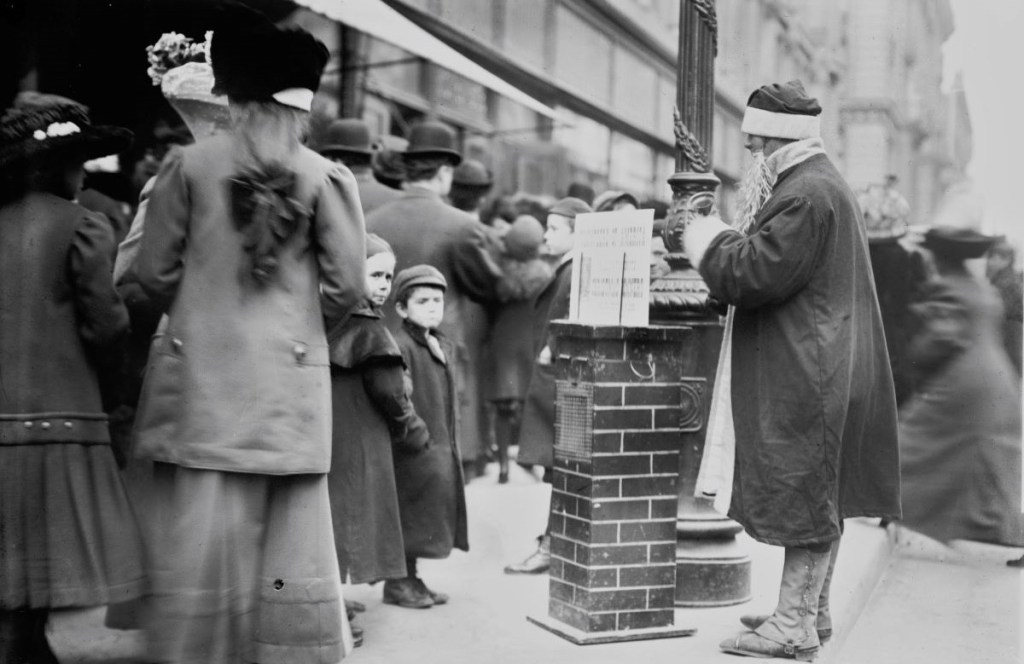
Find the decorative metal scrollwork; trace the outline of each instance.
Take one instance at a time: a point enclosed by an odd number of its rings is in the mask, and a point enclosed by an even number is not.
[[[708,173],[711,169],[711,164],[709,156],[696,137],[683,122],[677,105],[673,112],[674,122],[674,131],[677,149],[681,150],[695,172]]]
[[[709,31],[712,37],[713,51],[714,55],[717,55],[717,14],[713,0],[692,0],[701,20],[705,25]]]

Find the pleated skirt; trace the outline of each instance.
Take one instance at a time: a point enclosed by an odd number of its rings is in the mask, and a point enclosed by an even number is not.
[[[0,445],[0,605],[1,609],[87,607],[125,601],[141,596],[145,590],[141,540],[110,445],[50,444]]]

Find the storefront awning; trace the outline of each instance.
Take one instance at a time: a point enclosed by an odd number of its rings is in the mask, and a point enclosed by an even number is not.
[[[295,0],[300,4],[322,15],[431,61],[492,90],[549,118],[558,119],[556,111],[493,74],[427,32],[380,0]]]

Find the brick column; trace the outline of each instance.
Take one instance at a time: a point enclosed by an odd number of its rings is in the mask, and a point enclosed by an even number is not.
[[[676,584],[676,524],[679,478],[680,427],[700,409],[703,383],[682,378],[689,328],[597,326],[558,322],[552,324],[552,332],[558,336],[556,364],[556,437],[553,482],[549,616],[529,620],[578,644],[686,636],[696,630],[676,628],[673,621]]]

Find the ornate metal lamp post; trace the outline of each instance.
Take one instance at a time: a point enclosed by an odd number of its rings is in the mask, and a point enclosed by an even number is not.
[[[664,235],[671,273],[651,283],[651,322],[686,324],[694,333],[684,354],[691,359],[684,370],[695,374],[688,379],[700,388],[684,392],[684,399],[692,399],[692,417],[681,423],[682,444],[677,522],[677,562],[676,605],[681,606],[723,606],[750,600],[750,559],[734,539],[741,529],[740,525],[714,511],[710,500],[693,497],[707,431],[706,414],[709,406],[723,331],[718,311],[709,298],[708,288],[683,253],[675,231],[684,221],[690,198],[696,194],[715,191],[721,181],[713,174],[711,161],[714,102],[714,60],[717,50],[717,21],[714,0],[681,0],[678,62],[677,105],[675,115],[676,173],[668,180],[674,194]]]

